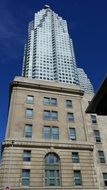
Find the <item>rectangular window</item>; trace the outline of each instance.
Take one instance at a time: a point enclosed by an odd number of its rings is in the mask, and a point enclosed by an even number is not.
[[[27,108],[26,111],[26,118],[30,119],[31,118],[33,117],[33,109],[31,109]]]
[[[72,163],[79,163],[79,156],[78,152],[72,152]]]
[[[81,172],[80,170],[74,170],[74,180],[75,186],[81,186],[82,185],[82,181]]]
[[[104,185],[107,186],[107,173],[103,173]]]
[[[57,105],[57,99],[55,98],[51,98],[51,105]]]
[[[57,105],[57,99],[55,98],[44,97],[44,100],[43,101],[45,105]]]
[[[48,119],[57,120],[58,118],[58,113],[59,112],[55,111],[44,110],[44,119]]]
[[[67,113],[67,121],[72,122],[74,121],[74,114],[72,113]]]
[[[58,119],[58,112],[56,111],[51,111],[51,119],[56,120]]]
[[[66,107],[71,108],[72,106],[72,100],[66,100]]]
[[[99,130],[94,130],[95,141],[97,142],[101,142],[100,134]]]
[[[44,138],[47,139],[59,139],[59,128],[55,126],[44,126],[43,130]]]
[[[75,128],[69,128],[69,136],[70,140],[76,140],[76,132]]]
[[[32,136],[32,125],[28,124],[26,124],[24,128],[24,137],[27,138],[31,138]]]
[[[28,95],[26,101],[26,103],[31,104],[33,104],[34,100],[34,96]]]
[[[44,119],[50,119],[50,111],[46,110],[44,110]]]
[[[23,153],[23,161],[29,162],[31,159],[31,150],[24,150]]]
[[[93,124],[97,123],[97,119],[95,115],[91,115],[91,120]]]
[[[43,103],[46,105],[50,105],[50,98],[46,97],[44,97]]]
[[[100,150],[98,151],[98,155],[100,163],[105,163],[105,159],[104,152]]]
[[[22,186],[29,186],[30,184],[30,170],[28,169],[22,169],[22,179],[21,177],[22,184],[21,182]]]

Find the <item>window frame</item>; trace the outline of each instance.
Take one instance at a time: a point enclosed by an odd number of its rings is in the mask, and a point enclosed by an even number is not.
[[[33,117],[33,109],[31,108],[26,108],[25,113],[26,118],[28,119],[32,119]],[[32,115],[31,113],[30,115],[26,112],[31,111]]]
[[[69,139],[75,141],[76,139],[76,129],[75,128],[69,127],[68,131],[69,129]],[[72,135],[70,131],[71,130],[73,131]],[[72,139],[72,137],[73,137],[73,138]]]
[[[79,158],[79,153],[77,152],[72,152],[72,163],[80,163]],[[73,154],[74,154],[74,155],[73,156]]]
[[[106,162],[105,159],[104,151],[102,150],[98,150],[98,154],[99,162],[101,163],[105,163]]]
[[[32,138],[32,129],[33,125],[31,124],[25,124],[24,129],[24,138]],[[27,126],[28,128],[29,126],[30,130],[26,131]],[[29,134],[31,135],[28,135]]]
[[[29,187],[30,185],[30,169],[22,169],[21,182],[21,186],[24,186],[27,187],[25,186]],[[28,171],[28,176],[23,176],[23,172],[26,171]],[[28,184],[27,185],[23,184],[24,182],[25,184],[24,180],[28,180]]]
[[[74,113],[70,112],[67,112],[67,121],[70,122],[74,122]],[[71,115],[73,117],[68,117]]]
[[[104,186],[107,187],[107,177],[105,179],[104,175],[106,175],[107,176],[107,173],[105,172],[104,171],[103,176]]]
[[[58,126],[54,126],[44,125],[43,128],[43,138],[46,139],[59,140],[59,127]],[[58,134],[57,132],[57,138],[54,138],[54,134],[56,134],[52,132],[54,131],[52,130],[57,129]],[[47,127],[49,129],[49,133],[46,133],[45,130]],[[45,137],[48,136],[48,138]],[[46,134],[46,135],[45,136],[45,134]]]
[[[26,99],[26,103],[29,104],[33,104],[34,102],[34,96],[32,95],[27,95]],[[31,102],[29,99],[29,98],[33,98]]]
[[[92,115],[91,113],[91,123],[93,124],[97,124],[97,119],[96,115]]]
[[[26,162],[30,162],[31,160],[31,150],[23,150],[23,161]]]
[[[68,100],[67,98],[66,103],[66,107],[68,108],[72,108],[73,107],[72,104],[72,100]],[[69,101],[70,103],[71,104],[68,103]]]
[[[101,140],[100,131],[95,129],[94,132],[95,141],[98,143],[101,143]]]
[[[81,170],[75,170],[73,171],[74,173],[74,182],[75,186],[82,186],[82,179]],[[77,181],[80,180],[80,183],[78,185]],[[79,176],[76,176],[77,174],[78,171]],[[75,174],[76,174],[76,175],[75,176]]]

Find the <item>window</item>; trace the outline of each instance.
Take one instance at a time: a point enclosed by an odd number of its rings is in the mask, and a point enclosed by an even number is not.
[[[76,133],[75,128],[69,128],[69,139],[72,140],[76,140]]]
[[[72,106],[72,100],[66,100],[66,107],[71,108]]]
[[[95,115],[91,115],[91,120],[93,124],[97,123],[97,119]]]
[[[27,107],[26,112],[26,118],[30,119],[31,118],[33,117],[33,109],[28,109]]]
[[[28,169],[23,169],[22,172],[22,179],[21,177],[22,184],[21,182],[22,186],[29,186],[30,184],[30,170]]]
[[[28,95],[26,101],[28,104],[33,104],[34,100],[34,96],[32,96]]]
[[[75,186],[81,186],[82,185],[82,181],[81,172],[80,170],[74,170],[74,178]]]
[[[107,186],[107,173],[103,173],[104,185]]]
[[[105,159],[104,152],[100,150],[98,151],[98,155],[100,163],[105,163]]]
[[[33,137],[32,136],[32,125],[28,124],[26,124],[24,128],[24,137],[29,138]]]
[[[60,186],[60,161],[59,156],[54,153],[50,153],[46,155],[45,158],[45,186]]]
[[[72,163],[79,163],[79,156],[78,152],[72,152]]]
[[[74,114],[72,113],[67,113],[67,121],[72,122],[74,121]]]
[[[100,134],[99,130],[94,130],[94,134],[96,142],[101,142]]]
[[[44,110],[44,119],[48,119],[57,120],[58,118],[58,113],[59,112],[55,111]]]
[[[57,105],[57,99],[55,98],[44,97],[44,100],[43,101],[45,105]]]
[[[24,150],[23,153],[23,161],[29,162],[31,159],[31,150]]]
[[[59,139],[59,128],[55,126],[44,126],[43,130],[44,138],[47,139]]]

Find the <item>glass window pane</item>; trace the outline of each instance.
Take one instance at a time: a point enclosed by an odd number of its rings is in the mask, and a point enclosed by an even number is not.
[[[26,109],[26,118],[32,118],[33,116],[33,109]]]
[[[28,95],[27,98],[26,102],[30,104],[32,104],[34,100],[34,96],[32,96]]]
[[[58,118],[58,113],[56,111],[52,111],[51,114],[51,119],[57,120]]]
[[[97,119],[95,115],[91,115],[91,119],[92,123],[97,123]]]
[[[72,152],[72,162],[75,163],[79,163],[79,157],[78,152]]]
[[[74,121],[74,114],[72,113],[67,113],[67,120],[71,122]]]
[[[44,138],[47,139],[51,138],[51,130],[50,126],[44,126],[44,130],[43,135],[44,133]]]
[[[24,150],[23,153],[23,161],[30,161],[31,157],[31,151],[29,150]]]
[[[94,130],[94,133],[96,142],[101,142],[100,134],[99,130]]]
[[[50,111],[46,110],[44,110],[44,119],[50,119]]]
[[[24,133],[24,137],[29,138],[33,137],[32,136],[32,125],[25,125]]]
[[[50,103],[50,98],[46,97],[45,96],[43,101],[45,105],[49,105]]]
[[[71,140],[76,140],[76,133],[75,128],[69,128],[69,136]]]
[[[57,127],[52,127],[52,138],[55,139],[59,139],[59,128]]]
[[[72,100],[66,100],[66,106],[68,107],[72,107]]]
[[[51,105],[57,105],[57,99],[55,98],[51,98]]]
[[[80,170],[74,170],[74,174],[75,184],[77,186],[82,185],[82,181],[81,174]]]
[[[107,186],[107,173],[103,173],[104,185]]]

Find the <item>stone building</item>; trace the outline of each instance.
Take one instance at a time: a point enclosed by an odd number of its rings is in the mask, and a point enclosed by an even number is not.
[[[34,23],[33,20],[29,26],[29,30],[28,41],[25,46],[23,69],[23,77],[16,77],[11,84],[10,91],[10,100],[6,135],[3,143],[2,144],[2,157],[0,165],[0,190],[6,189],[19,190],[69,190],[75,190],[79,189],[86,190],[102,190],[107,189],[107,126],[107,117],[103,117],[92,114],[86,114],[85,110],[93,97],[93,93],[84,92],[79,84],[79,80],[72,43],[68,33],[66,22],[51,10],[49,6],[45,6],[44,9],[35,15]],[[49,35],[50,41],[50,45],[47,41]],[[43,47],[40,45],[44,43]]]

